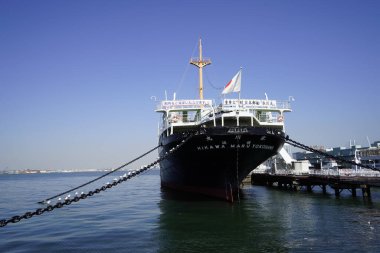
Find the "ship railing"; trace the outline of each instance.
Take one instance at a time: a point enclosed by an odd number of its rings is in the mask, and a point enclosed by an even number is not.
[[[165,116],[159,127],[159,132],[167,131],[172,135],[175,127],[193,126],[198,125],[206,121],[211,119],[216,127],[215,109],[212,104],[212,100],[176,100],[174,101],[162,101],[167,103],[161,103],[164,107],[160,106],[157,111],[165,111]]]
[[[266,112],[258,114],[257,119],[258,117],[259,122],[264,123],[283,123],[284,119],[282,115],[280,113],[276,112]]]
[[[164,129],[171,126],[188,126],[195,125],[199,124],[200,120],[200,118],[197,114],[195,117],[184,117],[184,115],[180,113],[171,113],[169,117],[162,122],[161,121],[160,128],[160,129]]]

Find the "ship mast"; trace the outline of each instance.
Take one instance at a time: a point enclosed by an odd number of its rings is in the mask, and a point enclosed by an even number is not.
[[[201,37],[199,40],[199,58],[191,58],[190,63],[198,67],[199,69],[199,97],[202,101],[203,99],[203,67],[207,66],[207,65],[211,64],[211,60],[208,58],[202,58],[202,48]]]

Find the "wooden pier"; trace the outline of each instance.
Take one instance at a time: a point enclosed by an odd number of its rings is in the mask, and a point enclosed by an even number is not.
[[[251,183],[255,185],[261,185],[272,186],[277,185],[277,187],[297,191],[306,186],[307,191],[311,192],[314,187],[320,187],[325,195],[327,192],[327,185],[334,190],[336,196],[340,196],[340,194],[343,190],[347,190],[351,192],[352,196],[357,196],[357,189],[361,189],[363,197],[371,197],[371,187],[380,187],[380,176],[370,177],[371,176],[352,175],[348,176],[336,175],[310,174],[302,175],[284,174],[256,173],[251,173]]]

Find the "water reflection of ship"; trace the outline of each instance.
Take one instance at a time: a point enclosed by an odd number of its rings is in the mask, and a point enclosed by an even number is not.
[[[282,241],[283,236],[286,232],[281,224],[265,211],[263,207],[259,206],[253,198],[241,201],[239,205],[233,205],[210,198],[196,197],[196,195],[189,195],[184,199],[182,194],[178,194],[162,189],[162,198],[159,204],[160,211],[158,232],[159,240],[159,252],[286,252],[286,242]]]

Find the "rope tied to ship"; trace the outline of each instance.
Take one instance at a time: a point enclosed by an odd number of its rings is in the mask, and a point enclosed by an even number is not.
[[[50,212],[58,208],[62,208],[62,207],[87,198],[118,185],[119,184],[128,180],[146,171],[165,159],[172,154],[177,151],[195,135],[196,135],[200,132],[195,132],[191,133],[187,133],[187,137],[175,147],[171,149],[163,155],[153,162],[137,170],[130,172],[119,177],[119,179],[115,178],[113,182],[102,186],[86,193],[82,192],[81,194],[75,193],[75,197],[73,199],[69,194],[62,202],[60,197],[57,202],[53,205],[50,204],[50,200],[68,193],[78,189],[84,186],[94,182],[112,173],[113,173],[138,160],[160,147],[162,145],[159,145],[134,159],[127,163],[103,175],[88,182],[77,187],[71,189],[39,202],[38,203],[48,205],[44,208],[39,208],[31,212],[27,212],[22,215],[17,215],[12,217],[8,219],[4,219],[0,220],[0,227],[4,227],[10,223],[17,223],[24,219],[28,219],[35,216],[41,215],[46,212]]]

